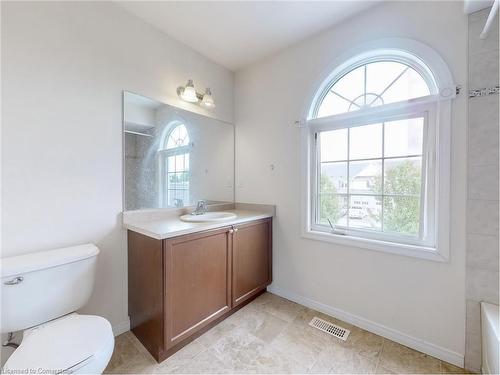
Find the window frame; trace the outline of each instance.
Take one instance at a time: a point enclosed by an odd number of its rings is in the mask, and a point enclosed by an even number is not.
[[[399,56],[395,57],[389,54],[384,54],[367,57],[355,63],[355,64],[344,67],[336,74],[334,79],[322,88],[320,95],[316,99],[315,103],[310,116],[312,118],[319,118],[318,113],[323,101],[332,90],[336,83],[353,71],[359,68],[373,63],[384,62],[392,62],[402,64],[418,73],[426,84],[429,89],[430,93],[429,95],[415,98],[409,101],[432,97],[437,94],[437,90],[432,73],[421,63],[416,63],[415,60],[404,56]],[[393,85],[400,77],[399,77],[390,84]],[[395,103],[396,102],[384,104],[380,105],[382,106]],[[355,111],[349,111],[344,113],[351,113]],[[341,115],[339,113],[331,116]]]
[[[436,150],[434,128],[430,124],[435,122],[436,110],[435,101],[428,97],[424,97],[404,104],[388,105],[393,108],[386,108],[385,106],[375,107],[361,111],[350,112],[348,117],[337,115],[319,118],[309,121],[308,126],[309,136],[313,142],[310,152],[311,169],[310,188],[311,193],[309,202],[311,223],[311,231],[330,233],[348,238],[360,238],[419,247],[432,250],[434,248],[436,231],[434,219],[435,204],[433,200],[435,187],[435,181],[433,177],[435,173],[434,157]],[[422,185],[421,198],[421,222],[420,229],[426,240],[419,240],[411,236],[399,235],[391,233],[341,227],[333,231],[329,230],[329,226],[317,223],[319,199],[319,190],[318,183],[320,175],[320,162],[318,153],[319,149],[316,134],[323,131],[338,130],[379,123],[407,119],[412,118],[424,118],[422,161]],[[382,155],[381,159],[385,159]]]
[[[361,44],[352,48],[333,60],[331,65],[317,81],[312,83],[309,90],[309,99],[304,107],[302,120],[297,121],[300,133],[300,146],[301,236],[307,239],[328,242],[333,244],[370,250],[440,262],[449,262],[450,248],[450,200],[451,146],[451,114],[452,102],[458,91],[448,66],[439,54],[430,47],[415,40],[404,38],[384,38]],[[433,129],[433,134],[427,136],[435,150],[429,159],[433,162],[434,172],[432,179],[434,186],[433,196],[425,197],[434,203],[434,244],[430,246],[414,245],[319,231],[313,229],[311,225],[311,174],[313,170],[312,153],[314,136],[312,129],[320,129],[332,121],[343,121],[345,127],[364,120],[372,124],[371,116],[375,114],[382,115],[421,107],[428,110],[430,115],[426,129]],[[389,60],[404,63],[419,72],[430,85],[431,95],[401,102],[387,104],[382,106],[319,118],[314,117],[324,95],[335,82],[349,71],[367,63],[381,60]]]

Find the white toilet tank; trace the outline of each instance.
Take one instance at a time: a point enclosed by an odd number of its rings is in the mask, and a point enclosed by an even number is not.
[[[1,295],[0,333],[20,331],[40,324],[75,311],[85,305],[91,295],[94,283],[96,260],[99,250],[94,244],[82,245],[4,258],[0,259]]]

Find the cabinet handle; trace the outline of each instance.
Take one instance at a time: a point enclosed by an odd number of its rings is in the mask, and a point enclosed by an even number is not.
[[[237,232],[239,229],[238,228],[234,228],[234,232]]]
[[[232,230],[231,228],[228,232],[231,234],[235,233],[234,232],[233,228]]]

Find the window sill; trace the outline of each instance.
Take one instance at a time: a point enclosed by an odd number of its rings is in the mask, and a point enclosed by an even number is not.
[[[302,233],[303,238],[332,243],[382,252],[399,255],[428,260],[439,262],[446,262],[449,260],[438,252],[435,248],[413,245],[389,242],[346,235],[342,235],[312,230],[308,230]]]

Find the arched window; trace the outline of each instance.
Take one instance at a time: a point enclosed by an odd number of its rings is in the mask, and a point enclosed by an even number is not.
[[[189,134],[185,125],[182,123],[175,123],[171,124],[168,132],[165,136],[159,151],[160,169],[160,187],[163,206],[183,207],[189,204],[190,191],[189,187],[190,173],[189,158],[190,160],[190,141]]]
[[[448,72],[442,60],[434,61],[434,70],[416,54],[393,50],[373,50],[356,56],[338,66],[317,92],[309,111],[309,118],[303,128],[303,147],[305,151],[306,201],[305,236],[385,251],[408,253],[420,257],[443,260],[447,255],[438,251],[438,224],[446,228],[446,215],[438,209],[448,207],[442,192],[447,189],[446,175],[449,165],[449,99],[455,96],[450,77],[438,77],[437,72]],[[442,247],[447,247],[447,241],[441,240]]]
[[[374,61],[354,68],[334,82],[320,102],[317,111],[317,117],[322,117],[369,108],[391,103],[427,96],[431,94],[430,86],[415,69],[403,63],[395,61]]]

